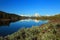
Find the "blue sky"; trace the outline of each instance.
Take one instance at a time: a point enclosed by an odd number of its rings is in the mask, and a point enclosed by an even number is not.
[[[53,15],[59,13],[60,13],[60,0],[0,0],[0,11],[3,11],[16,14],[21,15],[34,15],[36,13],[40,15]]]

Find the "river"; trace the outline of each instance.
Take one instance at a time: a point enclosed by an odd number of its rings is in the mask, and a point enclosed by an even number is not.
[[[11,22],[6,22],[0,23],[0,36],[5,36],[13,33],[18,31],[19,29],[24,28],[31,28],[33,26],[39,26],[48,22],[47,20],[36,20],[28,19],[24,19],[26,20],[22,20]]]

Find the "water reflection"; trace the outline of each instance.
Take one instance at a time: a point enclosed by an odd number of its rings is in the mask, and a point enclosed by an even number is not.
[[[6,21],[0,21],[0,26],[9,26],[11,22],[15,22],[19,20],[12,21],[8,20]]]
[[[10,24],[11,23],[19,21],[22,22],[27,21],[25,22],[30,22],[31,20],[37,23],[41,21],[42,20],[32,19],[22,19],[24,20],[20,20],[8,21],[10,20],[6,21],[0,21],[0,26],[9,26]],[[48,22],[47,20],[46,22]]]
[[[20,20],[20,22],[25,21],[27,21],[28,22],[32,20],[33,21],[38,23],[40,20],[32,19],[26,19],[24,20]]]
[[[20,20],[10,21],[0,21],[0,36],[5,36],[13,33],[17,31],[22,28],[31,28],[33,26],[39,26],[48,22],[45,20],[46,21],[38,20],[26,19],[24,19],[24,20]]]
[[[20,22],[27,21],[25,22],[30,22],[31,20],[37,23],[42,21],[47,22],[49,21],[47,20],[43,20],[31,19],[23,19],[25,20],[20,20]]]

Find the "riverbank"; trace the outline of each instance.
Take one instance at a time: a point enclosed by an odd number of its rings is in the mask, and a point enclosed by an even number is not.
[[[2,39],[7,40],[60,40],[60,31],[59,33],[60,29],[60,24],[58,23],[52,24],[54,23],[46,23],[48,24],[44,24],[40,26],[35,26],[31,28],[24,28],[17,31],[19,32],[16,32],[10,35],[4,37],[0,37],[0,40],[4,40]]]

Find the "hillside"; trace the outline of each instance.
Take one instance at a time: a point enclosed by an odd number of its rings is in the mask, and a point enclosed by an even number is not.
[[[0,12],[0,20],[16,20],[21,19],[21,16],[14,14],[1,11]]]

